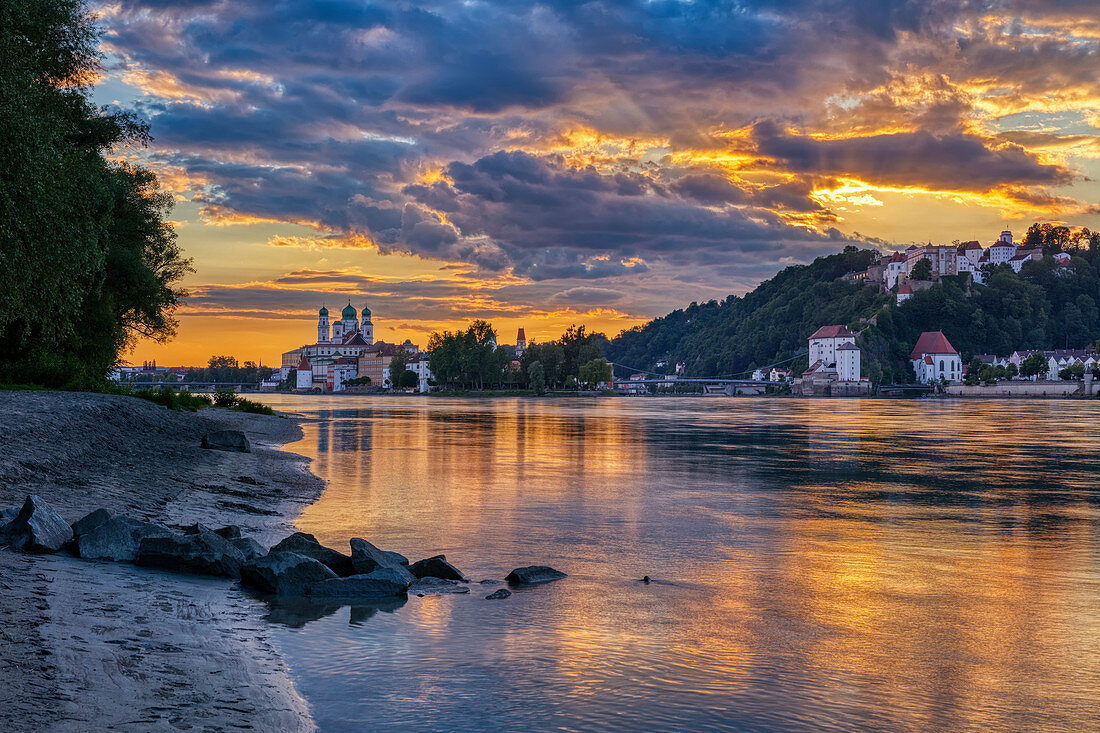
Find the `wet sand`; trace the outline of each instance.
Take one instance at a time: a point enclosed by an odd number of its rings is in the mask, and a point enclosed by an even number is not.
[[[267,605],[240,591],[230,580],[179,575],[122,564],[89,562],[66,556],[27,556],[0,549],[0,705],[0,728],[6,731],[195,730],[314,730],[313,720],[266,636]],[[278,447],[301,436],[295,420],[212,409],[181,414],[135,398],[77,393],[0,391],[0,507],[17,506],[31,493],[38,494],[71,523],[99,506],[135,517],[173,524],[239,524],[245,532],[267,546],[292,530],[289,523],[324,488],[303,457],[279,451]],[[200,449],[201,435],[216,429],[240,429],[248,435],[253,453],[245,454]]]

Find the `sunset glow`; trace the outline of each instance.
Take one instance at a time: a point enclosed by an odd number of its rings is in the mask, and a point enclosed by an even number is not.
[[[554,338],[573,321],[612,334],[688,303],[742,293],[786,264],[808,261],[848,244],[897,248],[914,242],[991,241],[1003,228],[1022,233],[1034,220],[1100,228],[1100,27],[1093,3],[1003,0],[968,9],[958,4],[917,3],[885,10],[860,3],[743,4],[735,10],[701,3],[337,3],[169,2],[155,8],[125,1],[97,6],[106,64],[94,92],[98,103],[132,108],[151,123],[151,147],[124,153],[144,160],[178,201],[172,217],[183,249],[195,261],[176,339],[166,345],[141,342],[128,359],[169,365],[202,362],[216,352],[274,364],[280,352],[310,340],[320,303],[346,299],[373,309],[378,339],[426,344],[428,333],[484,317],[509,343],[520,325],[534,341]]]

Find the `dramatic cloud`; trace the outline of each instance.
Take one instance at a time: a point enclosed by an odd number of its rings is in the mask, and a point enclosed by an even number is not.
[[[148,160],[207,225],[279,224],[308,227],[261,237],[283,255],[299,252],[304,267],[323,253],[368,250],[463,267],[487,277],[508,276],[557,304],[611,302],[637,315],[748,286],[783,265],[812,258],[858,237],[854,228],[877,227],[865,241],[926,241],[930,233],[890,228],[891,220],[938,221],[910,213],[922,203],[951,199],[1000,229],[1004,219],[1094,214],[1096,160],[1100,155],[1100,21],[1090,0],[904,0],[752,0],[742,3],[617,0],[514,2],[299,0],[124,0],[99,6],[108,66],[105,86],[149,118],[155,141]],[[907,217],[899,213],[893,193],[907,196]],[[983,233],[967,229],[945,236],[971,239]],[[692,277],[698,293],[683,292]]]

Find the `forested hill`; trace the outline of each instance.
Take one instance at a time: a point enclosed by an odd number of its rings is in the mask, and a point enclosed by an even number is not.
[[[921,331],[941,329],[966,360],[978,353],[1005,355],[1022,348],[1090,348],[1100,336],[1100,235],[1086,232],[1072,241],[1044,241],[1029,230],[1030,244],[1042,245],[1047,255],[1043,260],[1026,263],[1018,276],[1005,264],[993,270],[985,286],[967,284],[967,276],[948,277],[896,307],[894,294],[839,279],[845,273],[864,270],[877,253],[848,246],[844,252],[817,259],[812,264],[788,267],[743,297],[730,296],[723,301],[692,305],[620,334],[607,347],[608,360],[645,370],[666,371],[655,366],[667,359],[669,373],[677,362],[685,362],[687,376],[726,376],[784,360],[806,349],[808,336],[822,325],[844,324],[860,335],[864,375],[875,381],[904,381],[911,378],[907,357]],[[1072,270],[1060,272],[1050,255],[1059,250],[1072,254]],[[798,370],[806,366],[805,356],[789,362]]]

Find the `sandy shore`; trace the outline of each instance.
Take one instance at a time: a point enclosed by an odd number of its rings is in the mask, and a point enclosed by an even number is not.
[[[229,580],[176,575],[123,564],[86,562],[66,556],[28,556],[0,549],[0,708],[0,729],[7,731],[199,730],[313,731],[311,716],[266,637],[265,604],[241,592]],[[277,450],[302,434],[293,420],[210,409],[195,413],[177,413],[136,398],[74,393],[0,391],[0,507],[19,505],[30,492],[40,495],[71,523],[95,508],[173,524],[237,524],[266,546],[290,531],[289,521],[321,492],[322,482],[308,472],[305,458]],[[203,433],[223,428],[244,430],[253,446],[250,454],[203,450],[198,446]]]

